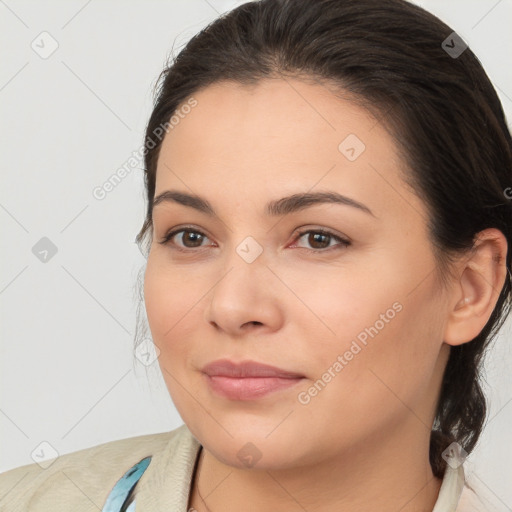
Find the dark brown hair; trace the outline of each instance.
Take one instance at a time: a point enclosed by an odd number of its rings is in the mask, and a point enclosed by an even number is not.
[[[139,244],[148,236],[147,251],[152,239],[152,202],[155,190],[156,172],[161,140],[154,141],[159,129],[190,96],[213,83],[228,80],[251,86],[264,78],[294,77],[329,85],[364,106],[390,130],[409,169],[404,179],[429,209],[428,227],[441,276],[446,276],[453,256],[472,249],[476,233],[493,226],[503,233],[508,242],[507,269],[511,266],[512,226],[512,202],[505,192],[512,186],[512,142],[500,101],[478,59],[468,47],[457,56],[443,48],[443,41],[448,38],[450,48],[462,49],[460,40],[453,40],[453,30],[432,14],[403,0],[261,0],[244,4],[213,21],[190,40],[177,56],[172,58],[160,76],[155,105],[146,129],[145,180],[148,201],[146,219],[136,240]],[[441,478],[447,466],[441,453],[455,440],[469,453],[475,447],[483,427],[487,410],[480,382],[480,373],[485,350],[502,325],[511,308],[511,283],[508,270],[507,279],[491,317],[479,335],[473,341],[452,348],[442,384],[430,444],[430,461],[435,475]]]

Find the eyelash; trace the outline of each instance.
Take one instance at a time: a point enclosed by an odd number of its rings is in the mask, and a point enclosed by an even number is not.
[[[332,237],[340,243],[334,246],[322,249],[317,249],[299,248],[311,253],[324,253],[333,250],[347,247],[351,245],[351,242],[325,229],[310,229],[299,232],[293,241],[296,241],[303,237],[305,234],[312,233],[320,234]],[[177,234],[183,232],[189,232],[199,234],[204,237],[208,238],[208,236],[201,231],[191,226],[186,226],[171,231],[166,234],[162,240],[157,243],[164,245],[168,245],[172,238]],[[174,248],[173,249],[182,252],[195,252],[195,249],[200,249],[203,247],[195,248],[182,248],[173,244]]]

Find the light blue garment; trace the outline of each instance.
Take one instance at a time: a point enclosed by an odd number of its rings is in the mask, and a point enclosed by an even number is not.
[[[148,456],[137,463],[128,470],[114,486],[108,496],[104,506],[101,512],[119,512],[127,499],[130,492],[148,467],[152,457]],[[127,509],[127,512],[135,512],[135,501],[133,501]]]

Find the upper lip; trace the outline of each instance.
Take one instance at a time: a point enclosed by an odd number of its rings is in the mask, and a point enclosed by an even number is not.
[[[268,377],[291,378],[302,378],[304,376],[295,372],[288,371],[277,367],[253,361],[243,361],[236,363],[226,359],[222,359],[211,362],[202,368],[202,372],[210,376],[220,376],[244,378],[249,377]]]

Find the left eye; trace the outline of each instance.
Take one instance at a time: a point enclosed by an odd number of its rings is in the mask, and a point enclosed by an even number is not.
[[[306,250],[315,252],[322,251],[322,249],[330,249],[337,246],[346,247],[350,245],[349,241],[339,236],[324,230],[307,230],[299,233],[297,239],[299,240],[307,235],[307,242],[314,247],[311,249],[306,249]],[[339,242],[339,243],[329,247],[329,242],[334,240]],[[320,245],[320,247],[315,247],[315,245]]]
[[[323,252],[327,249],[329,250],[338,246],[342,248],[350,245],[350,241],[332,233],[324,230],[309,230],[300,232],[294,240],[299,240],[308,235],[307,242],[313,246],[313,249],[303,248],[311,252]],[[182,228],[168,232],[160,243],[164,245],[168,244],[177,235],[182,233],[181,242],[184,246],[177,246],[177,250],[184,250],[202,247],[202,242],[209,237],[203,233],[195,229],[187,228]],[[339,244],[330,245],[330,241],[337,241]],[[187,245],[188,242],[192,245]]]

